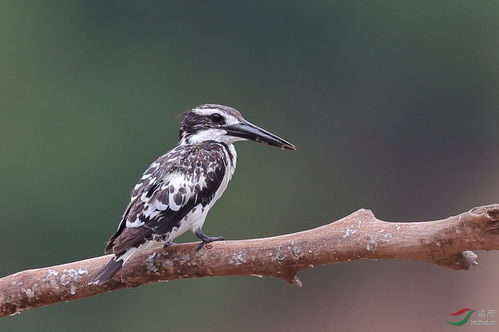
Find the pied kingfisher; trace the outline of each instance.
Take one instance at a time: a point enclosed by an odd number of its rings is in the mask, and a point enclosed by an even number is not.
[[[208,212],[225,190],[236,168],[237,156],[233,142],[249,140],[276,146],[282,149],[295,150],[295,146],[281,138],[246,121],[236,109],[226,106],[214,104],[204,104],[185,112],[179,134],[179,145],[160,157],[147,168],[142,177],[131,193],[131,200],[126,209],[116,232],[110,239],[105,248],[105,253],[111,253],[115,255],[94,278],[94,283],[99,284],[109,280],[120,270],[125,262],[137,251],[156,241],[167,244],[190,228],[201,241],[199,249],[206,243],[223,240],[222,236],[210,237],[203,233],[202,228]]]

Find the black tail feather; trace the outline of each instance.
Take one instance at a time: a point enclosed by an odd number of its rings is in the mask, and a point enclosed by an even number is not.
[[[123,260],[118,260],[114,257],[105,265],[101,271],[97,273],[93,280],[93,283],[97,284],[101,284],[105,282],[110,280],[123,266]]]

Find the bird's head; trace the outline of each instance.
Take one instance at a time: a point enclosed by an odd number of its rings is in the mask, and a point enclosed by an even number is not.
[[[183,114],[183,119],[180,131],[180,142],[183,144],[193,144],[200,143],[204,141],[215,141],[230,144],[239,141],[250,140],[278,147],[282,149],[295,150],[295,146],[283,139],[245,120],[242,116],[236,109],[226,106],[214,104],[204,104],[188,111]]]

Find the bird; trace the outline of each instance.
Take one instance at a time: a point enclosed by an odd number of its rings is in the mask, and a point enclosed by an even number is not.
[[[199,250],[207,243],[224,240],[222,236],[209,236],[204,233],[202,228],[209,211],[224,192],[235,171],[237,162],[237,155],[234,142],[249,140],[277,147],[286,150],[297,150],[293,144],[245,120],[239,111],[231,107],[218,104],[202,104],[181,114],[182,119],[178,145],[174,148],[154,161],[145,171],[131,193],[130,201],[124,212],[116,231],[106,244],[105,253],[114,254],[113,258],[94,276],[93,283],[98,285],[109,281],[133,255],[156,242],[162,243],[167,247],[176,238],[190,229],[201,241],[196,249]]]

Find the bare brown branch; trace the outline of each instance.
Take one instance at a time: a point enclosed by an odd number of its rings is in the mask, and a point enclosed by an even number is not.
[[[442,220],[422,222],[386,222],[376,219],[371,211],[363,209],[328,225],[297,233],[261,239],[215,242],[197,252],[195,243],[175,245],[167,248],[152,248],[133,257],[112,281],[99,286],[90,284],[93,276],[110,259],[110,255],[44,268],[23,271],[0,279],[0,317],[59,302],[73,300],[119,289],[170,280],[197,277],[242,275],[240,276],[268,276],[280,278],[293,285],[301,287],[301,282],[296,275],[298,271],[326,264],[349,261],[379,259],[413,259],[432,263],[458,270],[466,270],[475,265],[477,256],[469,250],[499,250],[499,203],[475,208],[467,212]]]

